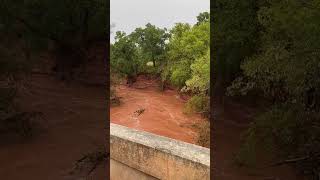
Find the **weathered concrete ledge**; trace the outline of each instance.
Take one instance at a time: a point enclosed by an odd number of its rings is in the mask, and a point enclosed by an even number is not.
[[[129,128],[111,123],[110,128],[110,151],[111,159],[124,164],[132,168],[159,179],[172,179],[177,180],[182,179],[187,180],[185,179],[195,180],[199,179],[203,180],[210,179],[210,149],[191,144],[165,137]]]

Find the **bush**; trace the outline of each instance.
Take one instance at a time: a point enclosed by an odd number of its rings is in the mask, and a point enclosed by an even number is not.
[[[190,99],[189,99],[184,108],[184,113],[204,113],[209,112],[209,98],[205,96],[199,95],[195,95],[197,96],[194,96]]]
[[[195,60],[195,62],[189,67],[191,67],[192,75],[190,79],[186,81],[186,85],[188,89],[189,89],[194,93],[201,94],[208,94],[210,85],[210,54],[209,50],[208,50],[206,55],[203,56]]]
[[[210,148],[210,123],[209,121],[206,121],[202,122],[199,126],[199,133],[197,139],[197,144],[199,144],[201,146],[205,147]]]

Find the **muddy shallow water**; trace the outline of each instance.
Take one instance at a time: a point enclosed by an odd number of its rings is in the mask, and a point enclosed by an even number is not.
[[[99,148],[104,147],[106,128],[104,118],[108,115],[105,111],[106,104],[105,101],[105,87],[91,87],[75,84],[66,84],[55,79],[54,77],[45,75],[32,75],[27,93],[21,99],[21,105],[25,106],[26,111],[41,111],[44,115],[44,119],[42,123],[45,128],[30,139],[22,140],[17,140],[13,137],[0,137],[0,180],[18,180],[22,179],[43,180],[55,180],[80,179],[79,174],[70,175],[70,171],[74,167],[74,163],[86,153],[94,152]],[[99,166],[92,174],[89,178],[96,179],[107,179],[106,163]]]
[[[142,130],[164,136],[187,142],[192,143],[196,143],[196,140],[198,133],[196,129],[191,126],[205,120],[200,115],[196,114],[187,115],[183,113],[183,108],[186,101],[179,97],[177,92],[174,90],[166,90],[162,93],[158,88],[157,83],[153,80],[149,80],[142,78],[138,78],[138,81],[133,86],[129,87],[125,85],[121,85],[117,86],[116,91],[117,96],[121,97],[120,102],[121,100],[120,106],[112,107],[111,106],[110,113],[111,122],[132,128]],[[141,114],[138,113],[139,109],[143,111]]]

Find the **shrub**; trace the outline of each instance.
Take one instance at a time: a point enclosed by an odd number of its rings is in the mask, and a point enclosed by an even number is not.
[[[210,123],[209,121],[206,121],[202,122],[199,126],[199,133],[197,139],[197,143],[201,146],[205,147],[210,148]]]
[[[209,111],[209,98],[205,96],[199,95],[195,95],[197,96],[194,96],[190,99],[189,99],[184,108],[184,113],[204,113]]]

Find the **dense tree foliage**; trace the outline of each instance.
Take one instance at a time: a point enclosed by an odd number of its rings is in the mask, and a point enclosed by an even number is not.
[[[111,68],[115,71],[116,71],[121,74],[127,76],[128,84],[131,85],[137,75],[139,68],[138,48],[136,46],[136,41],[130,36],[126,35],[126,33],[118,31],[115,38],[115,42],[111,47]]]
[[[213,16],[216,24],[214,32],[216,61],[217,65],[216,72],[227,83],[229,95],[255,96],[259,94],[261,98],[269,100],[271,104],[264,113],[257,116],[256,120],[248,131],[246,142],[240,154],[246,158],[240,158],[243,162],[253,154],[255,147],[263,145],[274,150],[284,159],[301,158],[296,164],[310,175],[318,176],[319,169],[320,137],[320,126],[319,75],[320,21],[320,3],[314,0],[308,1],[293,0],[269,1],[259,0],[261,1],[218,1],[216,5],[216,11]],[[230,80],[234,80],[231,85]]]
[[[210,56],[209,49],[206,54],[203,56],[195,60],[195,61],[191,66],[191,77],[190,79],[186,81],[186,87],[188,88],[195,93],[204,95],[208,94],[209,89],[210,85]]]
[[[167,75],[171,82],[175,85],[179,87],[183,87],[187,84],[184,83],[189,79],[192,78],[192,70],[190,67],[195,61],[197,59],[201,58],[205,56],[210,46],[209,38],[210,27],[209,22],[207,22],[191,27],[187,24],[178,24],[172,29],[171,34],[170,42],[168,45],[168,55],[167,68],[169,68]]]
[[[209,22],[210,20],[210,16],[209,12],[204,12],[200,13],[197,17],[197,22],[198,20],[197,25],[198,25],[204,22]]]
[[[160,66],[160,62],[163,61],[166,44],[166,40],[168,39],[169,35],[166,31],[168,31],[166,29],[162,29],[155,26],[149,23],[147,24],[146,24],[145,28],[138,28],[130,35],[133,36],[136,40],[136,41],[139,45],[145,57],[146,58],[152,61],[154,67],[159,64]]]

